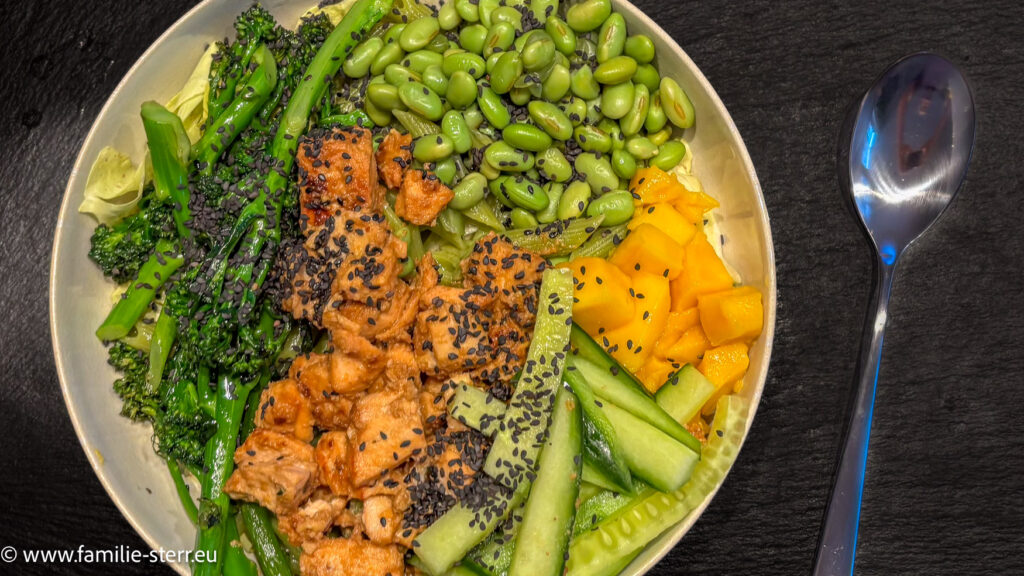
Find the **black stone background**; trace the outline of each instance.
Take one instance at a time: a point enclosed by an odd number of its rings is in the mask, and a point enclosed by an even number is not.
[[[776,245],[779,303],[775,347],[764,397],[749,439],[725,485],[697,524],[653,574],[807,574],[810,566],[839,443],[872,276],[872,256],[854,217],[844,209],[834,171],[838,123],[849,105],[891,60],[918,50],[939,50],[966,69],[978,106],[977,146],[965,188],[937,225],[905,255],[894,284],[864,500],[857,572],[865,575],[1024,574],[1024,365],[1020,352],[1024,337],[1021,283],[1024,278],[1024,235],[1020,226],[1024,124],[1024,9],[1018,1],[704,1],[638,0],[640,6],[677,39],[714,85],[745,139],[765,193]],[[0,377],[0,547],[72,548],[145,547],[108,498],[88,466],[67,417],[53,365],[47,317],[49,255],[59,202],[78,148],[110,91],[145,48],[194,3],[190,0],[4,1],[0,5]],[[0,566],[0,574],[170,574],[161,566]]]

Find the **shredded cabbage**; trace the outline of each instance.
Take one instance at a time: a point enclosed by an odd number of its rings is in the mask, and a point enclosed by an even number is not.
[[[322,6],[313,6],[301,17],[296,27],[302,23],[302,20],[320,13],[326,14],[332,25],[337,26],[342,19],[356,0],[343,0],[334,4],[330,4]]]
[[[209,84],[209,78],[213,57],[217,50],[217,44],[211,43],[200,58],[194,70],[179,92],[168,101],[166,107],[180,118],[192,144],[196,143],[202,135],[202,127],[208,118]]]

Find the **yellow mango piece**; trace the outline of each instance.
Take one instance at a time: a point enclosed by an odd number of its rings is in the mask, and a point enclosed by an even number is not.
[[[687,219],[669,203],[657,203],[645,207],[635,212],[628,225],[629,230],[633,231],[642,224],[649,224],[665,233],[681,246],[688,244],[696,234],[695,222]]]
[[[672,280],[672,306],[674,310],[682,310],[695,306],[699,295],[708,294],[732,288],[733,284],[733,279],[716,253],[704,234],[700,232],[684,249],[683,268],[680,274]]]
[[[699,228],[703,228],[704,213],[705,213],[704,209],[699,206],[690,205],[677,202],[672,205],[686,220],[692,223]]]
[[[652,394],[656,393],[659,388],[666,382],[671,374],[675,372],[678,368],[669,362],[655,357],[650,357],[644,364],[636,375],[637,379],[641,382],[646,390]]]
[[[737,340],[749,342],[760,334],[763,326],[763,309],[761,293],[755,288],[748,286],[742,286],[720,292],[698,296],[698,306],[701,324],[712,345],[717,346],[730,341]]]
[[[573,275],[574,289],[573,320],[588,333],[596,335],[601,331],[621,326],[632,320],[634,316],[634,299],[630,296],[631,280],[625,273],[605,259],[597,258],[578,258],[560,265],[560,267],[569,269]]]
[[[702,408],[701,413],[707,415],[714,412],[718,399],[732,390],[733,384],[741,379],[746,372],[749,365],[748,347],[745,343],[737,342],[707,350],[697,369],[716,386],[716,391]]]
[[[635,205],[648,205],[658,203],[672,203],[679,199],[682,193],[686,191],[675,176],[653,166],[637,170],[630,182],[630,191],[633,196]]]
[[[718,207],[720,205],[718,201],[709,195],[702,191],[694,191],[688,190],[684,187],[678,198],[674,203],[675,206],[693,206],[702,209],[703,213]]]
[[[628,275],[640,274],[655,274],[671,280],[679,275],[683,267],[682,257],[683,247],[662,231],[650,224],[640,224],[626,236],[608,260]]]
[[[674,364],[683,365],[688,363],[696,365],[700,361],[702,356],[711,345],[700,325],[696,325],[685,330],[679,338],[664,347],[660,346],[656,348],[656,355]]]
[[[663,354],[661,354],[657,351],[668,347],[675,343],[682,335],[688,329],[699,324],[699,310],[695,307],[681,311],[672,311],[669,316],[665,330],[659,338],[656,348],[656,355],[662,358],[667,357]]]
[[[652,354],[659,337],[664,331],[671,308],[669,281],[660,275],[637,272],[632,277],[633,319],[626,324],[597,335],[595,339],[604,346],[613,357],[632,374],[637,374]]]

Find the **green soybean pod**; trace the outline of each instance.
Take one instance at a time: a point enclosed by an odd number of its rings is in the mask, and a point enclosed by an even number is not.
[[[644,126],[648,133],[657,132],[664,128],[668,120],[661,103],[660,90],[653,93],[647,116],[645,120]]]
[[[500,130],[508,126],[511,120],[511,114],[498,95],[489,87],[484,86],[480,88],[477,99],[477,103],[484,116],[493,127]]]
[[[389,112],[395,109],[405,109],[405,105],[403,104],[399,95],[398,88],[390,84],[384,83],[371,83],[367,88],[367,100],[370,101],[380,109]]]
[[[522,23],[522,14],[516,9],[510,6],[500,6],[491,11],[491,25],[497,22],[506,22],[510,24],[515,28],[517,32],[522,32],[523,28]]]
[[[448,157],[438,161],[434,164],[433,169],[434,174],[447,186],[452,186],[457,172],[457,167],[453,156],[448,156]]]
[[[614,57],[622,55],[625,47],[627,37],[626,24],[623,16],[618,13],[612,13],[604,22],[601,26],[598,36],[597,43],[597,62],[602,63]]]
[[[636,84],[642,84],[648,88],[649,92],[653,93],[659,89],[660,85],[660,75],[655,67],[650,64],[642,64],[637,67],[637,71],[633,74],[632,81]]]
[[[618,190],[604,194],[590,202],[586,212],[588,216],[592,217],[604,214],[605,218],[602,222],[602,226],[614,226],[628,222],[633,215],[634,209],[633,197],[628,191]]]
[[[393,118],[391,114],[388,110],[383,110],[376,106],[371,99],[367,98],[364,102],[364,110],[376,126],[386,126],[392,122]]]
[[[421,162],[436,162],[448,157],[452,154],[454,150],[452,140],[446,135],[442,133],[440,134],[432,134],[424,136],[416,140],[413,147],[413,157]]]
[[[524,106],[528,104],[534,96],[531,89],[525,88],[518,88],[514,87],[508,94],[509,99],[517,106]]]
[[[601,84],[610,85],[620,84],[630,80],[637,71],[637,62],[628,56],[615,56],[598,65],[594,70],[593,75],[595,80]]]
[[[397,87],[409,82],[417,82],[421,81],[421,77],[413,71],[406,67],[399,64],[391,64],[385,68],[384,75],[385,81],[390,84]]]
[[[531,35],[530,39],[524,46],[522,53],[523,64],[526,70],[531,71],[539,71],[549,66],[554,60],[556,52],[556,48],[554,43],[550,36],[544,31],[538,30]]]
[[[536,212],[545,208],[548,203],[548,198],[541,186],[522,176],[514,176],[504,182],[504,191],[510,201],[515,205],[519,207],[532,212]]]
[[[663,129],[656,132],[650,133],[647,134],[647,138],[656,146],[660,146],[666,142],[671,138],[673,130],[673,126],[667,124]]]
[[[599,156],[593,153],[583,153],[576,157],[575,166],[576,172],[584,176],[592,191],[603,194],[618,187],[619,179],[614,172],[606,155]]]
[[[573,172],[572,166],[561,151],[556,147],[552,146],[541,152],[536,155],[536,166],[541,176],[550,181],[557,182],[565,182],[572,178]]]
[[[407,24],[399,37],[399,43],[405,52],[412,52],[426,47],[440,32],[440,27],[437,18],[430,16],[413,20]]]
[[[528,152],[517,150],[507,143],[501,141],[497,141],[489,145],[485,151],[484,156],[487,162],[492,166],[504,172],[524,172],[534,167],[535,158],[534,155]]]
[[[421,79],[422,83],[439,95],[443,97],[447,95],[449,80],[444,74],[440,65],[431,65],[424,69],[421,74]]]
[[[447,86],[446,98],[448,102],[452,107],[461,109],[471,105],[476,101],[478,92],[477,82],[468,72],[461,70],[456,70],[449,76]]]
[[[506,183],[513,177],[506,175],[500,175],[489,180],[488,188],[493,196],[498,199],[501,204],[510,209],[514,208],[515,206],[507,196]]]
[[[695,117],[693,106],[689,98],[676,81],[669,77],[665,77],[661,79],[660,89],[662,106],[669,121],[681,128],[686,129],[693,126]]]
[[[493,12],[502,4],[502,0],[478,0],[478,8],[480,15],[480,20],[483,25],[489,28],[494,24],[492,17]]]
[[[390,26],[383,35],[384,44],[398,43],[401,34],[407,25],[404,23],[398,23]]]
[[[577,180],[568,184],[561,196],[559,200],[556,212],[557,219],[564,220],[575,218],[583,214],[586,210],[592,194],[591,186],[586,182]]]
[[[596,126],[585,124],[576,127],[574,131],[574,139],[584,151],[606,153],[610,151],[612,146],[612,142],[610,136],[605,132]]]
[[[439,9],[437,18],[439,25],[442,30],[448,31],[456,29],[462,23],[462,17],[460,16],[453,0],[449,0]]]
[[[442,66],[443,71],[450,77],[455,71],[460,70],[467,72],[475,79],[481,78],[486,73],[486,64],[483,58],[476,54],[468,52],[462,52],[460,53],[450,54],[444,58]]]
[[[487,178],[478,172],[472,172],[463,177],[453,189],[453,197],[449,204],[450,207],[457,210],[465,210],[474,206],[482,200],[485,194],[488,183]]]
[[[549,102],[556,102],[562,100],[569,91],[571,81],[569,68],[560,64],[555,64],[551,69],[547,78],[541,83],[542,91],[542,97]]]
[[[512,226],[519,229],[530,228],[534,228],[538,226],[539,222],[537,218],[531,213],[520,207],[513,208],[509,215]]]
[[[626,149],[620,149],[612,152],[611,164],[614,171],[620,178],[631,179],[637,170],[637,165],[636,160]]]
[[[638,34],[628,37],[625,42],[624,49],[625,54],[631,57],[639,63],[644,64],[652,62],[655,56],[655,47],[652,40],[647,36],[642,34]]]
[[[658,154],[649,160],[649,164],[668,171],[676,167],[683,158],[686,152],[685,144],[677,140],[669,140],[660,146]]]
[[[398,89],[399,96],[403,103],[412,111],[431,121],[436,121],[441,119],[444,113],[443,103],[438,95],[420,82],[410,81],[400,86]]]
[[[493,67],[490,71],[490,86],[493,91],[498,94],[506,94],[511,90],[513,85],[523,73],[523,63],[520,54],[514,51],[496,53],[499,55]]]
[[[544,24],[552,18],[558,13],[559,5],[559,0],[531,0],[529,6],[534,16],[539,23]]]
[[[577,44],[577,38],[575,32],[561,19],[557,16],[553,15],[546,19],[544,29],[553,42],[557,50],[562,54],[566,56],[571,56],[575,53]]]
[[[529,102],[528,107],[529,114],[534,123],[553,138],[562,141],[567,140],[573,136],[573,127],[569,118],[554,104],[547,102],[537,100]]]
[[[566,17],[567,24],[574,30],[579,33],[589,32],[599,28],[612,12],[611,0],[584,0],[584,1],[573,5],[567,10]]]
[[[515,28],[510,24],[506,22],[498,22],[490,26],[484,45],[483,56],[487,57],[496,52],[506,51],[513,43],[515,39]]]
[[[456,110],[450,110],[444,114],[440,125],[442,132],[448,136],[452,141],[455,152],[462,154],[468,152],[472,147],[472,138],[470,133],[470,129],[462,113]]]
[[[639,133],[641,129],[644,125],[648,115],[650,103],[650,94],[646,86],[641,84],[634,87],[634,95],[632,105],[627,114],[620,119],[619,124],[621,128],[622,134],[628,137]]]
[[[573,94],[585,100],[590,100],[599,96],[601,92],[601,88],[593,76],[593,71],[589,65],[584,64],[571,74],[570,85]]]
[[[550,182],[543,187],[548,198],[548,203],[545,208],[537,212],[536,217],[537,221],[544,224],[552,222],[557,219],[557,211],[560,200],[565,188],[564,184],[557,182]]]
[[[601,112],[606,117],[614,119],[619,119],[625,116],[630,110],[633,104],[635,89],[631,81],[627,81],[613,86],[606,86],[602,94],[601,103]]]
[[[384,45],[384,41],[379,37],[371,37],[356,47],[344,62],[342,68],[345,75],[350,78],[363,78],[369,74],[370,68],[377,55]]]
[[[463,27],[459,34],[459,43],[464,49],[477,54],[482,54],[484,45],[488,32],[487,28],[479,24],[475,24]]]
[[[626,150],[637,159],[648,160],[657,155],[659,151],[659,147],[652,142],[648,138],[641,136],[635,136],[626,141]]]
[[[506,126],[502,132],[502,139],[510,145],[518,149],[533,152],[541,152],[552,146],[552,138],[546,132],[534,125],[518,123]]]
[[[440,53],[427,50],[420,50],[407,54],[400,64],[421,75],[427,67],[434,66],[442,66],[444,58]]]
[[[454,4],[459,15],[464,21],[472,23],[478,22],[480,18],[477,2],[476,0],[454,0]]]
[[[582,123],[587,114],[587,103],[581,98],[577,97],[573,97],[569,102],[565,104],[562,110],[569,119],[573,126],[577,126]]]
[[[401,47],[398,43],[391,43],[384,46],[379,50],[370,67],[370,73],[375,76],[383,73],[387,66],[400,62],[405,54]]]

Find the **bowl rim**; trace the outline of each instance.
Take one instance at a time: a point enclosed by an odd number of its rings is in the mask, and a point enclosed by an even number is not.
[[[146,63],[152,53],[190,19],[210,5],[225,0],[202,0],[182,15],[152,42],[125,73],[109,95],[94,119],[80,147],[63,193],[53,237],[49,277],[49,326],[56,370],[66,408],[79,443],[95,475],[124,518],[151,549],[160,549],[159,543],[136,519],[107,479],[101,457],[87,447],[82,423],[70,399],[68,378],[62,360],[61,345],[57,329],[55,281],[61,256],[61,239],[70,202],[73,182],[78,174],[87,169],[85,152],[96,135],[99,119],[105,115],[130,77]],[[707,94],[716,114],[721,117],[731,136],[738,142],[739,161],[748,175],[756,196],[757,216],[763,229],[765,268],[765,323],[759,340],[763,340],[765,360],[756,374],[748,374],[754,388],[745,428],[739,449],[745,444],[758,409],[765,385],[773,349],[777,307],[776,267],[771,226],[762,188],[745,143],[726,107],[699,67],[679,45],[659,24],[628,0],[612,0],[616,10],[627,11],[648,29],[647,33],[658,36],[693,74],[694,79]],[[732,469],[731,464],[721,482],[680,522],[661,536],[671,535],[655,549],[649,546],[631,565],[634,575],[646,574],[671,551],[702,515],[721,488]],[[190,573],[184,564],[175,562],[168,565],[183,576]]]

